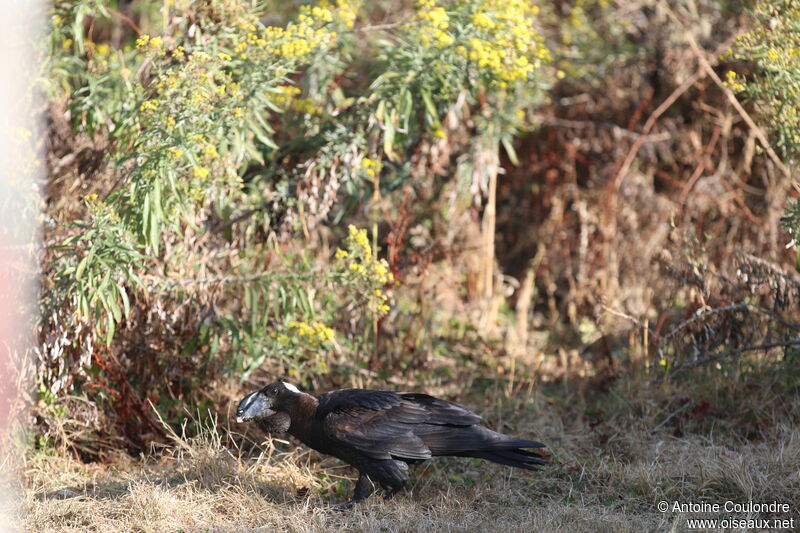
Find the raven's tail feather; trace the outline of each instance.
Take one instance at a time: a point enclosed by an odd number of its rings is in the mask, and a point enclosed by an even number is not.
[[[537,466],[548,464],[543,455],[536,451],[530,451],[518,448],[510,449],[488,450],[471,451],[464,454],[465,456],[478,458],[513,467],[535,471],[540,469]]]

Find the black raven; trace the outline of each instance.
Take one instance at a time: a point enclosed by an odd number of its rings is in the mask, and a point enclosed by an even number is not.
[[[345,389],[328,392],[317,397],[301,392],[293,384],[275,382],[244,397],[237,407],[237,422],[254,421],[266,432],[287,432],[315,450],[332,455],[354,466],[360,473],[352,499],[344,507],[348,507],[367,498],[372,493],[372,482],[378,482],[386,491],[387,497],[405,488],[409,479],[408,463],[418,463],[435,456],[475,457],[510,466],[531,470],[545,463],[541,454],[525,448],[544,448],[543,444],[498,433],[480,425],[481,417],[458,404],[423,394],[361,389]]]

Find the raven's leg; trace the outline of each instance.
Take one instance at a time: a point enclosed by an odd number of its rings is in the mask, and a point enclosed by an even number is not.
[[[355,503],[361,502],[371,495],[373,491],[373,485],[371,481],[367,475],[361,472],[355,488],[352,501]]]
[[[351,508],[358,503],[362,502],[372,494],[373,490],[373,485],[367,474],[360,472],[359,478],[356,484],[352,499],[344,504],[337,505],[334,510],[339,511],[343,511]]]
[[[380,480],[384,490],[384,499],[389,500],[396,494],[407,490],[409,479],[409,468],[407,463],[400,460],[386,461],[385,470],[389,475]]]

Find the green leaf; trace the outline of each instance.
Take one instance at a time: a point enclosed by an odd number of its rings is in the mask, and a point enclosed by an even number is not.
[[[113,315],[115,322],[120,322],[122,317],[122,313],[117,301],[119,294],[119,287],[115,284],[111,284],[110,287],[111,289],[107,299],[107,303]]]
[[[78,299],[79,299],[78,306],[80,313],[82,317],[87,318],[90,316],[90,312],[88,299],[87,299],[85,291],[80,291]]]
[[[107,345],[111,344],[115,331],[115,323],[113,315],[111,312],[107,312],[106,317],[106,334],[105,341]]]
[[[96,246],[92,246],[87,254],[79,263],[75,273],[75,280],[81,280],[82,275],[86,268],[92,261],[94,257],[97,248]]]
[[[510,138],[506,136],[501,137],[501,142],[512,164],[516,166],[519,165],[519,161],[517,155]]]
[[[426,110],[430,119],[435,126],[440,126],[440,124],[438,116],[438,112],[430,94],[428,91],[422,91],[421,93]]]
[[[158,255],[159,250],[160,238],[161,220],[159,220],[156,209],[151,209],[150,212],[149,229],[148,234],[149,244],[152,248],[155,255]]]
[[[384,124],[383,150],[389,160],[393,161],[396,159],[393,150],[393,146],[395,131],[394,124],[395,114],[394,110],[385,117]]]
[[[124,316],[127,318],[130,314],[130,302],[125,287],[121,285],[118,285],[117,288],[121,299],[123,304]]]
[[[150,195],[146,193],[143,200],[142,223],[142,237],[147,239],[149,234],[150,214]]]

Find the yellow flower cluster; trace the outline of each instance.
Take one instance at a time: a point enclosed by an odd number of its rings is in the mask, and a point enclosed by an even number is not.
[[[215,146],[211,144],[207,144],[203,150],[203,155],[209,159],[215,159],[219,157],[219,154]]]
[[[290,85],[280,86],[275,88],[275,92],[272,98],[272,102],[278,107],[284,110],[290,106],[294,97],[301,93],[301,90],[297,87]]]
[[[100,200],[97,193],[91,193],[84,196],[84,201],[85,201],[89,211],[94,217],[101,217],[113,222],[114,221],[118,222],[120,217],[111,205],[104,201]]]
[[[251,44],[256,44],[272,55],[289,59],[302,59],[312,54],[315,50],[331,44],[337,37],[337,33],[324,27],[329,23],[335,21],[347,28],[352,28],[356,15],[356,6],[345,0],[336,0],[336,5],[332,6],[327,0],[323,0],[316,6],[304,6],[301,11],[296,23],[289,24],[286,28],[276,27],[266,27],[261,33],[260,39],[252,33],[246,42],[238,43],[234,51],[239,52]]]
[[[726,74],[725,80],[723,84],[735,92],[740,92],[744,90],[745,86],[738,80],[736,72],[729,70]]]
[[[139,108],[140,112],[156,111],[158,108],[158,101],[150,99],[152,100],[147,100],[142,103]]]
[[[312,16],[326,22],[333,21],[347,29],[352,29],[354,25],[361,2],[354,0],[336,0],[332,3],[328,0],[321,0],[316,8],[312,8]],[[329,16],[323,12],[326,11],[331,14],[327,20],[324,18]],[[318,10],[318,14],[313,13],[314,9]]]
[[[426,47],[445,48],[457,41],[461,44],[455,47],[455,52],[469,62],[475,65],[480,73],[493,85],[502,88],[515,81],[528,80],[534,71],[551,58],[549,51],[543,44],[543,40],[533,27],[533,21],[538,13],[538,7],[531,4],[529,0],[418,0],[415,32],[418,40]]]
[[[333,341],[335,333],[333,329],[319,322],[308,323],[300,321],[291,321],[288,325],[301,340],[314,347],[318,346],[323,343]]]
[[[293,101],[292,106],[297,112],[313,115],[320,115],[324,112],[322,108],[315,103],[312,99],[308,98],[298,98]]]
[[[379,172],[381,167],[380,162],[366,157],[361,159],[361,167],[369,178],[374,178]]]
[[[295,98],[302,92],[298,87],[288,85],[276,87],[276,92],[272,99],[273,103],[284,111],[288,110],[290,107],[301,113],[306,113],[315,115],[320,114],[324,111],[309,98]]]
[[[209,175],[209,171],[207,168],[198,166],[194,166],[193,169],[194,176],[200,179],[204,179]]]
[[[153,52],[160,56],[164,56],[166,53],[162,37],[152,37],[146,34],[142,34],[137,39],[136,44],[136,48],[140,50]]]
[[[478,35],[469,39],[469,50],[465,50],[468,59],[473,62],[501,87],[518,80],[528,80],[532,73],[543,64],[551,60],[550,52],[542,43],[542,37],[532,28],[532,22],[538,13],[538,7],[531,4],[529,0],[509,0],[502,2],[495,0],[479,0],[471,17],[471,21]]]
[[[286,58],[295,59],[303,58],[312,54],[314,50],[320,47],[330,39],[330,34],[326,31],[317,29],[303,24],[299,24],[288,27],[283,36],[284,41],[277,48],[273,49],[275,54]]]
[[[453,43],[454,39],[446,30],[450,27],[450,18],[444,8],[436,5],[436,0],[419,0],[417,6],[418,9],[417,16],[422,23],[419,28],[419,38],[423,44],[428,45],[432,43],[436,48],[443,48],[448,46]]]
[[[347,246],[349,251],[338,249],[335,255],[336,259],[343,262],[349,259],[348,270],[355,275],[354,279],[368,291],[367,298],[369,308],[382,316],[389,311],[388,298],[379,288],[394,281],[394,277],[389,270],[387,262],[382,259],[376,259],[373,255],[373,251],[368,238],[366,229],[359,229],[351,224],[348,228]]]

